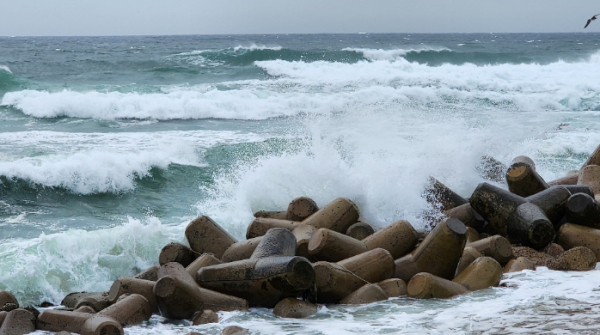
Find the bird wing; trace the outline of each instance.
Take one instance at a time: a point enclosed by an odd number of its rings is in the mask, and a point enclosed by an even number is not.
[[[593,20],[589,19],[588,18],[586,25],[585,24],[584,29],[587,28],[587,27],[591,22]]]

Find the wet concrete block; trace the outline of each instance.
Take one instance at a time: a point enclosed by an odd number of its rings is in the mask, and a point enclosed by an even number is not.
[[[286,298],[282,300],[274,307],[273,312],[274,315],[285,318],[306,318],[317,313],[318,309],[317,305],[304,301],[293,298]]]
[[[405,296],[407,293],[406,283],[402,279],[396,278],[391,278],[382,281],[376,284],[385,292],[388,297],[396,297]]]
[[[388,297],[381,287],[376,284],[367,284],[357,290],[344,298],[338,303],[343,304],[348,304],[352,305],[373,303],[374,302],[386,300],[388,299]]]
[[[362,240],[366,247],[370,250],[377,248],[382,248],[388,251],[394,259],[400,258],[414,249],[418,241],[418,234],[411,224],[405,220],[399,220],[381,229],[373,234]]]
[[[236,242],[234,238],[210,218],[206,216],[202,216],[195,219],[186,227],[185,234],[186,237],[192,250],[199,254],[206,253],[213,253],[216,257],[221,258],[223,254],[230,246]]]
[[[181,264],[185,267],[192,263],[196,258],[197,254],[188,247],[179,243],[170,243],[163,247],[159,255],[159,264],[162,265],[171,262],[177,262]]]
[[[192,320],[192,324],[195,325],[199,325],[211,323],[217,323],[219,322],[219,318],[217,314],[214,311],[210,310],[202,310],[204,311],[198,312],[193,316]]]
[[[462,285],[471,291],[481,290],[490,287],[498,286],[502,276],[502,267],[496,260],[490,257],[480,257],[472,263],[456,277],[455,277],[453,281]]]
[[[319,209],[315,201],[310,198],[306,197],[299,197],[292,200],[288,206],[286,218],[293,221],[302,221],[318,211]]]
[[[525,270],[535,270],[536,266],[534,262],[529,259],[525,257],[519,257],[509,261],[505,266],[502,273],[519,272]]]
[[[303,221],[304,224],[308,224],[318,228],[325,228],[330,229],[336,232],[342,233],[346,232],[348,228],[359,220],[359,211],[356,205],[350,200],[346,198],[337,198]]]
[[[448,298],[469,292],[463,285],[462,285],[440,277],[425,272],[421,272],[412,277],[407,286],[407,292],[409,297],[419,299],[442,298]]]

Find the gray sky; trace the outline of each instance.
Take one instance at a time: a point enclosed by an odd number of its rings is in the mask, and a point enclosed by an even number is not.
[[[596,0],[440,0],[295,0],[222,0],[216,1],[186,0],[1,0],[0,36],[67,35],[152,35],[175,34],[248,34],[279,33],[346,33],[369,32],[373,33],[396,32],[417,33],[478,32],[600,32],[600,18],[584,31],[583,26],[588,18],[600,12],[600,1]]]

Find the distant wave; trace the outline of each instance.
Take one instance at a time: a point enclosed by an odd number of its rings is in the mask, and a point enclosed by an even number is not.
[[[147,119],[164,120],[187,119],[232,119],[261,120],[274,117],[291,116],[306,112],[315,112],[310,108],[314,104],[305,97],[295,93],[283,94],[266,90],[248,88],[246,89],[224,91],[214,90],[203,92],[181,90],[163,94],[80,92],[69,91],[53,92],[27,90],[7,93],[3,98],[0,105],[11,106],[19,109],[25,114],[39,118],[49,118],[64,117],[102,119],[106,120],[125,119]]]
[[[442,51],[451,51],[450,49],[442,47],[424,47],[420,48],[400,49],[392,49],[388,50],[382,49],[356,48],[345,48],[341,50],[346,51],[350,51],[362,54],[366,59],[371,60],[389,60],[391,61],[396,60],[410,53],[419,53],[429,51],[437,52]]]
[[[7,72],[12,74],[12,72],[8,66],[4,65],[0,65],[0,70]]]
[[[249,50],[249,51],[260,50],[272,50],[277,51],[282,50],[282,46],[272,46],[258,45],[253,43],[252,45],[246,46],[239,45],[233,48],[234,51]]]
[[[166,60],[180,65],[185,64],[201,67],[234,66],[252,66],[255,61],[281,60],[294,61],[304,61],[308,62],[325,60],[327,61],[351,63],[366,59],[360,54],[351,50],[298,50],[276,46],[265,46],[253,44],[249,46],[239,46],[222,49],[195,50],[193,51],[175,54],[167,57]]]
[[[33,149],[45,153],[32,157],[18,157],[21,153],[16,150],[9,155],[4,153],[0,166],[0,177],[6,182],[26,182],[35,187],[48,187],[65,189],[74,194],[117,193],[134,191],[138,179],[150,176],[153,168],[166,169],[172,164],[195,166],[204,166],[197,151],[221,144],[244,143],[251,141],[261,141],[261,137],[251,134],[240,134],[230,131],[213,131],[203,130],[184,132],[175,131],[146,133],[69,133],[47,132],[9,132],[0,134],[0,144],[22,149],[25,155]]]
[[[127,153],[120,153],[97,151],[98,152],[79,153],[68,155],[53,155],[42,157],[24,158],[9,162],[0,162],[0,175],[8,179],[19,179],[45,187],[54,187],[63,188],[77,194],[116,193],[131,191],[135,188],[135,179],[149,176],[151,168],[156,167],[162,169],[166,169],[172,160],[166,152],[159,153],[153,152]]]
[[[80,92],[69,90],[54,92],[27,90],[7,92],[1,100],[0,105],[13,107],[32,117],[41,118],[72,117],[109,120],[128,119],[154,120],[197,119],[230,119],[255,120],[311,114],[325,115],[382,104],[407,104],[424,106],[429,103],[451,102],[460,106],[503,108],[528,111],[553,110],[600,110],[600,84],[595,76],[600,69],[600,55],[595,55],[584,61],[570,62],[559,61],[549,64],[503,64],[479,66],[471,63],[433,66],[408,61],[405,57],[394,60],[365,60],[352,63],[321,61],[310,62],[275,60],[253,62],[268,75],[265,80],[250,80],[222,83],[217,87],[206,85],[191,87],[170,86],[162,88],[163,93]]]

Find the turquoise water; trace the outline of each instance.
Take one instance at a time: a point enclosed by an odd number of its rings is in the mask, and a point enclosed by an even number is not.
[[[487,154],[506,163],[519,154],[532,156],[542,176],[550,181],[579,166],[600,142],[598,117],[600,113],[600,47],[598,34],[460,34],[454,35],[354,34],[350,35],[282,35],[19,38],[0,37],[0,285],[28,303],[59,302],[67,292],[82,290],[106,290],[118,276],[130,275],[155,263],[161,246],[171,241],[182,241],[185,225],[197,215],[209,215],[240,239],[255,210],[282,210],[296,196],[311,196],[321,206],[342,195],[355,201],[366,219],[379,227],[404,218],[420,230],[428,227],[422,214],[429,206],[421,195],[430,175],[467,197],[483,179],[476,168]],[[348,310],[344,309],[322,310],[313,322],[300,324],[314,333],[333,334],[342,330],[324,327],[320,322],[364,317],[369,332],[380,322],[394,328],[407,320],[393,317],[399,309],[417,308],[417,324],[426,320],[425,305],[458,319],[456,329],[469,333],[466,320],[446,309],[447,305],[515,298],[516,291],[504,288],[447,302],[412,303],[407,299]],[[258,330],[285,324],[275,332],[294,333],[292,323],[276,320],[265,310],[232,315],[229,322],[243,321]],[[133,333],[180,331],[179,327],[156,319],[147,328],[128,330]],[[504,333],[484,321],[469,324],[473,332]],[[527,276],[526,283],[553,280],[550,271]],[[442,322],[430,328],[406,328],[404,332],[446,329]],[[549,320],[533,318],[529,326],[537,331]],[[578,324],[557,307],[558,320]],[[586,324],[565,331],[584,332],[596,329]],[[516,315],[506,310],[500,312],[507,321]],[[531,308],[545,297],[531,296]],[[594,295],[583,304],[596,304]],[[347,327],[342,333],[359,331]],[[386,327],[381,333],[395,333]]]

